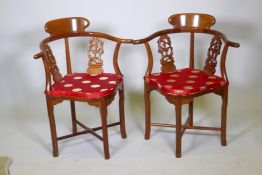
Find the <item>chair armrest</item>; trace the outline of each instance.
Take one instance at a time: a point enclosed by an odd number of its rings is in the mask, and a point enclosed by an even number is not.
[[[164,30],[158,31],[145,38],[141,39],[135,40],[132,41],[132,44],[140,44],[144,43],[143,44],[152,40],[153,39],[162,35],[164,35],[172,33],[176,33],[180,32],[180,29],[166,29]]]
[[[120,39],[122,43],[127,43],[125,44],[133,43],[133,39]]]
[[[224,34],[220,32],[214,31],[215,32],[220,33],[221,37],[222,35],[222,39],[225,43],[225,44],[231,47],[235,47],[236,48],[240,47],[240,44],[235,42],[229,41],[225,35]]]
[[[240,44],[235,42],[229,41],[227,39],[226,43],[228,46],[238,48],[240,47]]]
[[[44,58],[43,57],[43,53],[41,52],[39,53],[38,53],[34,55],[34,59]]]
[[[132,44],[140,44],[146,42],[142,39],[140,40],[133,40]]]

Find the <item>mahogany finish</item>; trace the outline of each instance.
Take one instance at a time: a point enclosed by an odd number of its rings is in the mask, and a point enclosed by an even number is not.
[[[237,47],[241,46],[237,43],[229,41],[222,33],[209,28],[215,23],[215,19],[212,15],[202,14],[186,13],[184,14],[176,14],[169,17],[169,23],[173,25],[174,29],[168,29],[159,31],[143,39],[133,41],[133,44],[144,44],[148,55],[148,65],[145,77],[152,74],[153,62],[153,54],[149,42],[154,39],[159,37],[158,45],[159,47],[159,51],[162,55],[161,63],[162,65],[161,72],[174,72],[176,67],[175,68],[173,57],[173,50],[168,34],[186,33],[190,33],[190,50],[189,67],[194,68],[194,59],[195,34],[198,33],[207,34],[213,36],[207,54],[206,62],[202,71],[207,75],[211,75],[215,74],[218,56],[222,48],[222,53],[220,59],[220,68],[221,76],[225,81],[226,83],[218,88],[216,88],[187,95],[179,95],[164,93],[161,94],[168,100],[168,102],[174,105],[176,110],[176,125],[151,122],[150,105],[150,92],[158,89],[151,86],[145,79],[144,86],[145,112],[145,140],[150,139],[151,126],[167,127],[176,128],[176,156],[177,158],[181,157],[181,139],[186,129],[195,129],[217,131],[221,131],[221,144],[226,147],[226,122],[227,114],[228,92],[228,87],[229,83],[225,65],[227,52],[229,47]],[[218,94],[222,98],[221,119],[221,127],[214,127],[196,126],[193,122],[193,102],[195,98],[210,93]],[[189,104],[189,113],[188,118],[184,124],[181,123],[182,113],[181,109],[183,104]],[[168,64],[168,68],[163,68],[164,64]],[[160,45],[164,38],[165,44]],[[167,63],[163,63],[163,59],[167,60]],[[168,54],[163,54],[163,50]]]
[[[162,57],[160,61],[162,66],[161,69],[162,72],[172,72],[176,71],[176,68],[174,64],[173,51],[173,49],[171,41],[168,35],[161,35],[158,41],[158,51],[161,55]]]
[[[210,15],[206,14],[187,13],[186,13],[182,14],[177,14],[170,16],[168,20],[170,24],[174,26],[174,28],[195,28],[210,29],[211,26],[215,24],[215,22],[216,22],[214,17]]]
[[[105,159],[110,159],[108,139],[108,127],[120,125],[120,129],[122,138],[126,138],[124,107],[124,86],[123,82],[118,90],[119,96],[119,109],[120,121],[115,123],[107,124],[107,106],[113,101],[117,91],[109,95],[104,96],[100,98],[69,97],[59,96],[54,96],[46,94],[46,98],[48,114],[50,125],[51,134],[53,150],[53,155],[54,157],[58,156],[58,141],[80,135],[89,133],[103,141]],[[115,74],[122,76],[121,72],[118,65],[118,54],[122,43],[132,43],[133,40],[117,38],[103,33],[95,32],[90,32],[84,31],[89,24],[87,19],[79,17],[72,17],[70,18],[66,18],[54,20],[47,22],[44,29],[51,35],[44,39],[40,44],[41,52],[33,56],[35,59],[42,58],[45,70],[46,80],[45,90],[50,91],[51,85],[62,80],[63,76],[60,72],[50,46],[48,44],[56,40],[65,39],[65,46],[67,69],[67,75],[72,73],[69,45],[69,37],[91,37],[91,40],[89,44],[90,47],[98,46],[100,39],[106,39],[116,43],[113,58],[113,63]],[[85,102],[96,107],[100,108],[101,119],[102,127],[89,128],[76,119],[75,101],[80,102]],[[56,126],[54,114],[54,106],[64,101],[70,101],[72,124],[72,134],[57,137]],[[97,60],[95,60],[97,55],[95,54],[95,58],[89,55],[89,59],[94,59],[89,61],[90,65],[96,67]],[[102,129],[103,136],[99,136],[95,131]],[[78,131],[77,125],[84,129],[83,131]],[[91,50],[92,53],[97,53],[97,50]],[[100,50],[100,55],[104,50]],[[103,68],[99,67],[99,71]],[[102,72],[94,72],[98,74]]]
[[[50,21],[45,24],[45,30],[52,36],[60,34],[74,33],[85,32],[85,29],[89,26],[90,22],[86,19],[81,17],[69,17],[71,18],[66,18],[58,19]]]

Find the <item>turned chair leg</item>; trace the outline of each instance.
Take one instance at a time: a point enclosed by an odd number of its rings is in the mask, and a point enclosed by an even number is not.
[[[121,90],[119,90],[119,107],[120,123],[120,129],[122,138],[127,138],[125,126],[125,121],[124,106],[124,88],[123,85]]]
[[[190,118],[189,122],[189,126],[193,126],[193,101],[189,103],[189,118]]]
[[[222,101],[221,116],[221,144],[222,146],[226,146],[227,144],[226,136],[226,132],[227,116],[227,111],[228,95],[228,88],[227,86],[222,96]]]
[[[52,140],[53,156],[56,157],[58,156],[58,142],[57,138],[56,127],[54,115],[54,107],[47,99],[47,107],[49,120],[50,126],[51,136]]]
[[[76,117],[75,106],[75,102],[74,101],[70,101],[71,112],[72,122],[72,132],[73,134],[77,133],[77,128]]]
[[[150,139],[150,133],[151,129],[150,125],[151,121],[150,116],[151,118],[150,113],[150,91],[146,84],[145,83],[144,89],[144,93],[145,109],[145,138],[146,140]]]
[[[182,138],[181,131],[181,109],[182,105],[181,104],[177,104],[176,106],[175,104],[176,114],[176,157],[179,158],[181,157],[181,138],[182,140],[181,136]]]
[[[109,149],[108,138],[108,134],[107,119],[107,106],[103,104],[100,108],[101,117],[102,125],[103,141],[104,153],[105,159],[109,159],[110,157]]]

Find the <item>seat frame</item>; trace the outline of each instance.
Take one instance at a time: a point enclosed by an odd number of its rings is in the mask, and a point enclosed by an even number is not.
[[[167,94],[161,93],[167,100],[167,101],[175,106],[176,124],[171,124],[151,122],[150,101],[150,97],[151,91],[158,89],[152,88],[149,84],[144,81],[144,91],[145,113],[145,138],[146,140],[150,139],[151,126],[165,127],[176,128],[176,149],[175,154],[177,158],[181,157],[181,143],[182,137],[186,129],[208,130],[221,132],[221,146],[227,146],[226,135],[226,128],[228,96],[228,89],[229,83],[226,71],[225,65],[227,52],[229,47],[233,47],[238,48],[240,44],[227,40],[224,34],[218,31],[209,29],[211,25],[215,24],[215,18],[210,15],[204,14],[187,13],[183,14],[178,14],[170,16],[169,23],[175,27],[173,28],[159,31],[143,39],[135,40],[134,39],[133,44],[144,44],[147,52],[148,58],[148,66],[146,71],[145,76],[152,74],[153,62],[153,56],[151,48],[149,42],[154,39],[158,37],[164,36],[169,34],[184,33],[190,33],[190,50],[189,67],[193,69],[194,67],[194,41],[195,33],[202,33],[212,35],[218,38],[223,41],[224,45],[222,52],[220,65],[220,69],[222,77],[226,80],[226,84],[218,88],[212,89],[205,91],[184,96],[180,95]],[[209,93],[213,93],[218,95],[222,98],[221,119],[221,127],[212,127],[200,126],[194,125],[193,120],[193,102],[195,97],[201,96]],[[182,105],[189,104],[189,113],[186,122],[182,125]],[[198,16],[198,19],[201,19],[198,26],[192,26],[195,16]],[[205,73],[212,75],[216,72],[213,70],[203,68]],[[180,20],[183,15],[188,19],[182,25]],[[174,61],[170,63],[173,65],[168,67],[175,68]],[[160,69],[164,72],[170,72],[162,69]],[[161,60],[162,68],[164,66]]]
[[[104,154],[105,159],[109,159],[110,157],[108,139],[108,128],[113,126],[120,125],[120,129],[122,138],[126,138],[125,120],[124,111],[124,85],[122,81],[121,87],[118,91],[119,97],[119,109],[120,121],[114,123],[108,124],[107,119],[107,108],[109,104],[113,101],[117,92],[110,95],[99,98],[91,98],[69,97],[59,97],[45,94],[46,98],[47,108],[50,125],[51,134],[53,151],[53,156],[56,157],[59,155],[58,146],[58,141],[77,136],[85,134],[91,134],[96,137],[103,142]],[[69,17],[71,18],[66,18],[54,20],[47,22],[45,28],[48,33],[50,33],[50,36],[43,40],[40,44],[41,52],[33,56],[36,59],[42,58],[44,64],[46,81],[45,88],[46,91],[51,90],[52,76],[55,83],[61,81],[62,77],[56,64],[56,62],[51,49],[47,44],[53,41],[64,39],[65,41],[66,60],[67,66],[67,74],[71,74],[72,72],[69,48],[69,42],[68,38],[75,37],[96,37],[106,39],[116,43],[113,56],[113,64],[114,70],[117,75],[123,76],[118,65],[118,55],[121,44],[126,43],[132,43],[132,39],[123,39],[119,38],[106,34],[98,32],[85,31],[85,28],[89,25],[89,21],[87,19],[79,17]],[[56,124],[54,114],[54,106],[64,101],[69,101],[70,103],[72,122],[72,133],[70,134],[58,137],[56,130]],[[77,121],[75,106],[75,102],[84,102],[96,107],[100,109],[101,120],[102,126],[100,127],[90,128],[85,125],[78,120]],[[102,130],[103,136],[98,135],[95,131]],[[85,130],[82,131],[78,131],[77,126],[79,126]]]

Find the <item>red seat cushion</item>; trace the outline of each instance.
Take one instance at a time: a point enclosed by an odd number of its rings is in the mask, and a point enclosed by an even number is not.
[[[52,85],[50,91],[46,91],[47,96],[48,95],[56,96],[69,97],[74,97],[95,98],[100,98],[111,94],[118,90],[122,84],[122,77],[119,75],[107,73],[103,73],[98,75],[94,75],[85,73],[72,73],[74,74],[69,74],[64,77],[63,78],[61,82],[58,82]]]
[[[177,70],[176,72],[158,73],[151,74],[147,76],[144,77],[145,81],[152,87],[156,89],[160,92],[166,94],[179,95],[184,96],[208,90],[220,87],[226,84],[226,81],[222,78],[215,75],[210,75],[212,76],[205,74],[203,71],[195,69],[187,68],[185,69]]]

